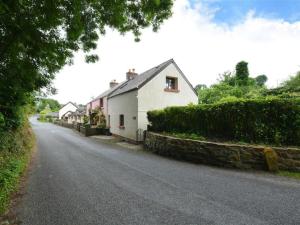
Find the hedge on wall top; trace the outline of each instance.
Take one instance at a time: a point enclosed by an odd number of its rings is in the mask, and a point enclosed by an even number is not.
[[[260,99],[242,100],[216,104],[201,105],[180,107],[169,107],[162,110],[157,110],[148,112],[148,119],[150,123],[149,130],[160,132],[164,132],[197,133],[202,136],[215,139],[234,141],[240,141],[252,143],[261,143],[281,145],[300,145],[300,99],[290,99],[271,98],[267,99]]]

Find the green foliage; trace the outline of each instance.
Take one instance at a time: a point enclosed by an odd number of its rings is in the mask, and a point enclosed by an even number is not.
[[[242,98],[245,91],[244,90],[246,89],[243,89],[237,86],[233,87],[228,84],[222,82],[219,84],[213,85],[209,88],[208,88],[201,90],[198,92],[199,96],[199,102],[202,103],[209,104],[221,101],[223,98],[234,97],[238,98]]]
[[[293,92],[293,91],[297,92],[296,91],[300,92],[300,70],[295,76],[291,76],[289,79],[284,82],[283,82],[282,86],[288,91]]]
[[[300,71],[294,76],[292,76],[287,80],[282,83],[280,87],[273,89],[269,90],[267,93],[267,94],[272,95],[288,97],[300,97]]]
[[[42,110],[39,114],[39,121],[44,122],[48,121],[47,116],[48,113],[52,111],[51,110],[48,104],[45,108],[45,109]]]
[[[42,99],[38,100],[36,104],[37,106],[36,112],[37,111],[39,113],[43,110],[47,108],[48,106],[52,112],[57,112],[60,108],[60,104],[57,100],[45,98]]]
[[[204,84],[200,84],[196,85],[194,89],[198,92],[199,91],[207,88],[208,87]]]
[[[278,175],[287,177],[296,179],[300,179],[300,172],[283,171],[279,171]]]
[[[267,99],[254,99],[233,101],[215,104],[205,104],[196,106],[176,107],[169,107],[163,110],[157,110],[148,112],[148,119],[151,124],[150,130],[158,132],[181,133],[195,133],[210,139],[218,139],[226,141],[234,141],[252,143],[260,143],[280,145],[300,145],[300,99],[265,98]]]
[[[34,138],[33,134],[29,128],[27,121],[20,127],[14,131],[8,131],[0,133],[0,215],[2,215],[6,210],[9,204],[9,198],[12,192],[16,190],[18,185],[19,179],[26,167],[29,161],[30,152],[34,144]]]
[[[220,103],[234,100],[238,99],[261,98],[265,95],[267,89],[264,84],[267,79],[266,75],[261,75],[255,78],[255,79],[250,77],[248,72],[247,63],[243,61],[236,65],[236,75],[230,72],[226,72],[220,75],[219,82],[216,84],[211,85],[211,87],[207,88],[198,88],[197,90],[199,98],[199,104],[205,104]]]
[[[83,121],[84,125],[88,124],[89,122],[89,117],[86,115],[84,115]]]
[[[204,137],[198,134],[194,133],[171,133],[163,132],[164,135],[173,136],[179,138],[185,139],[189,139],[203,141],[206,139]]]
[[[262,74],[264,75],[260,75],[255,78],[256,83],[258,86],[262,86],[266,84],[264,83],[266,83],[268,79],[266,75]]]
[[[240,85],[247,85],[248,79],[249,78],[248,63],[244,61],[239,62],[236,66],[236,74],[237,84]]]
[[[5,128],[5,122],[3,114],[0,112],[0,132],[4,130],[3,129]]]
[[[46,0],[42,1],[30,0],[25,0],[21,1],[0,1],[0,106],[0,110],[9,126],[14,127],[20,126],[19,119],[19,108],[27,104],[28,97],[42,88],[49,87],[55,75],[64,65],[72,63],[73,53],[81,49],[86,53],[86,62],[95,62],[99,57],[88,52],[96,49],[99,36],[105,34],[107,28],[111,28],[116,30],[123,34],[127,32],[132,32],[138,41],[141,34],[141,29],[151,26],[156,32],[163,21],[171,16],[172,0],[159,0],[137,1],[120,0],[116,1],[100,0],[95,1],[83,0],[61,1]]]
[[[99,128],[106,128],[106,121],[105,116],[101,109],[99,107],[95,109],[94,109],[91,114],[90,117],[91,125],[95,126]]]

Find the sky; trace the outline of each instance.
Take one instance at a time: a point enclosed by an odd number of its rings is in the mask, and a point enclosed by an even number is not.
[[[276,87],[283,81],[300,70],[299,54],[300,50],[300,0],[176,0],[173,9],[173,16],[165,22],[157,33],[152,32],[151,27],[143,30],[140,42],[135,42],[133,35],[129,33],[123,36],[116,31],[108,29],[105,36],[100,37],[96,52],[99,56],[99,61],[94,64],[85,64],[83,53],[79,52],[75,54],[73,66],[65,66],[57,75],[53,83],[58,90],[58,94],[50,97],[56,99],[61,103],[71,101],[79,104],[85,104],[95,97],[109,88],[109,82],[115,79],[119,82],[124,81],[126,72],[130,69],[135,68],[136,72],[141,73],[169,59],[173,58],[186,76],[193,85],[202,84],[210,85],[217,82],[220,74],[226,71],[234,71],[235,65],[241,60],[247,61],[251,78],[264,73],[268,76],[267,87]]]

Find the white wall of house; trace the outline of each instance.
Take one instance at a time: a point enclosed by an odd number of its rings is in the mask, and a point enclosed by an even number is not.
[[[75,119],[76,123],[83,123],[84,121],[84,116],[82,115],[80,116],[76,116],[76,121]]]
[[[69,111],[71,112],[75,112],[77,108],[76,106],[71,103],[69,103],[67,104],[59,110],[59,119],[61,119],[61,118],[65,113]]]
[[[136,140],[137,122],[137,92],[136,90],[134,91],[129,92],[110,98],[108,98],[108,114],[110,117],[110,132],[117,135],[122,136],[129,139]],[[124,114],[124,128],[119,128],[119,122],[120,114]]]
[[[67,123],[69,124],[73,124],[74,120],[74,116],[70,115],[68,117]]]
[[[166,68],[158,74],[151,80],[138,90],[138,128],[146,131],[148,123],[147,115],[147,111],[158,109],[162,109],[169,106],[184,106],[190,104],[188,103],[198,104],[198,98],[193,90],[186,81],[173,63]],[[177,78],[179,92],[168,92],[164,90],[166,86],[166,77],[173,77]]]

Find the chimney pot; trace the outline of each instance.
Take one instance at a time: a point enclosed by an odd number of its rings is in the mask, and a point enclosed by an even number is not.
[[[135,73],[135,69],[131,69],[133,70],[129,69],[129,72],[126,73],[126,80],[130,80],[135,78],[135,77],[139,74]]]

